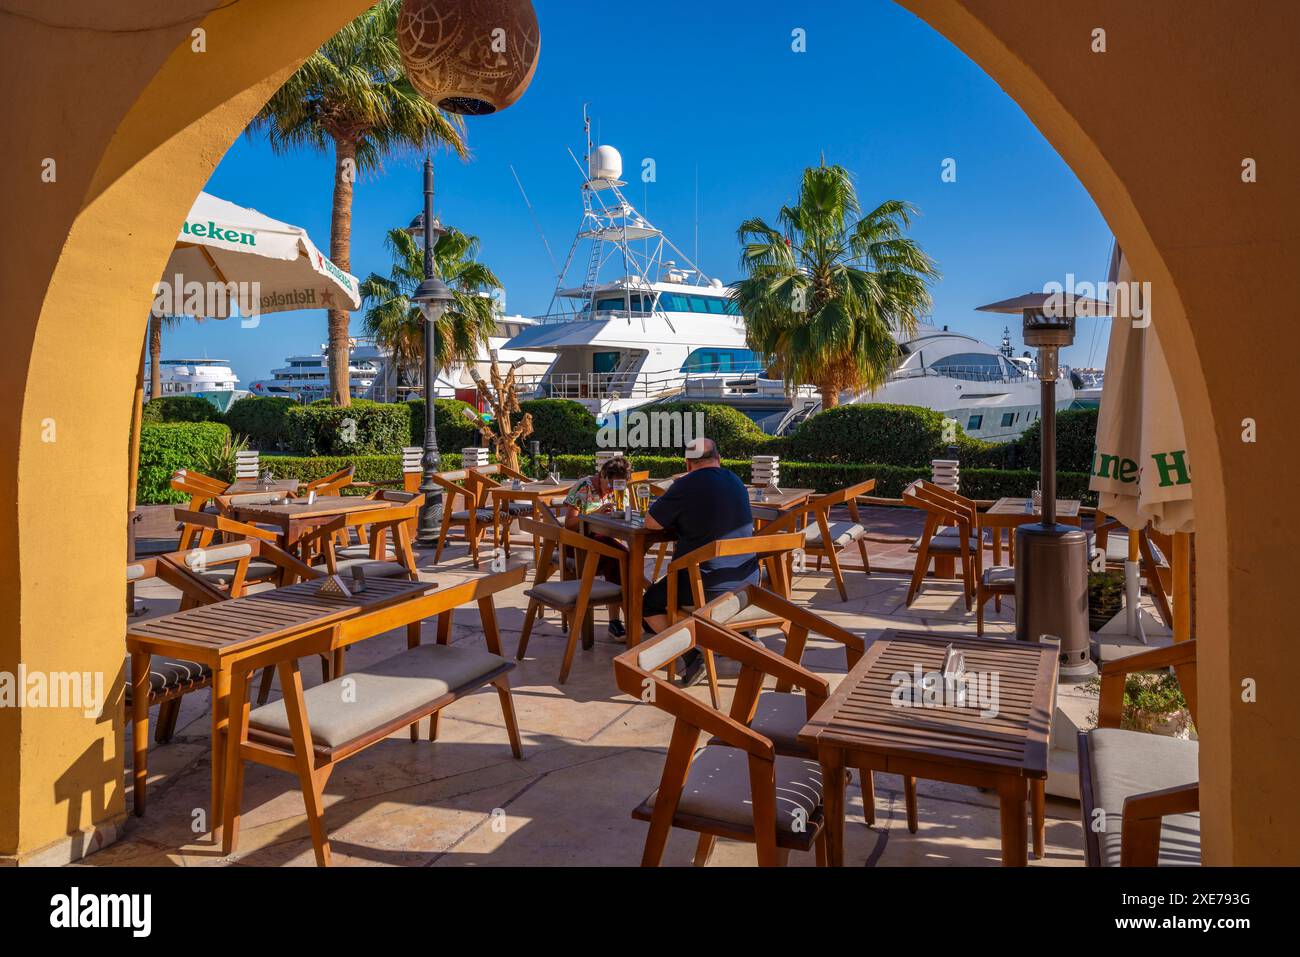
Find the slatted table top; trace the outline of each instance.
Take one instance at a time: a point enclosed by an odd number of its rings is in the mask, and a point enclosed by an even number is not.
[[[888,631],[867,647],[865,655],[801,731],[800,740],[815,749],[833,748],[936,765],[946,765],[1012,774],[1035,779],[1045,778],[1058,668],[1057,647],[1016,641]],[[940,671],[948,644],[964,654],[966,671],[986,675],[985,691],[994,691],[992,677],[997,676],[996,694],[968,695],[966,707],[950,703],[901,706],[895,690],[904,684],[899,675],[906,675],[909,685],[919,664],[922,673]]]
[[[1032,503],[1030,498],[1002,497],[982,515],[991,517],[1019,519],[1027,521],[1036,520],[1041,516],[1041,506],[1026,512],[1026,505]],[[1057,499],[1057,518],[1078,518],[1082,504],[1080,500],[1063,500]]]
[[[543,481],[539,482],[521,483],[520,488],[516,489],[508,482],[489,490],[489,494],[499,497],[517,497],[528,498],[547,495],[564,495],[578,484],[578,480],[561,480],[559,484],[555,484]]]
[[[165,615],[129,626],[127,637],[128,648],[171,654],[189,660],[210,664],[227,655],[236,654],[282,637],[314,631],[359,614],[369,612],[426,594],[437,587],[436,583],[391,579],[366,580],[364,591],[349,597],[319,594],[321,579]]]
[[[357,496],[322,496],[309,504],[306,499],[290,499],[281,504],[235,505],[231,508],[236,514],[287,521],[293,519],[322,517],[354,512],[395,507],[393,502],[381,499],[369,499]]]
[[[816,492],[812,489],[790,488],[783,488],[780,492],[774,493],[759,487],[751,486],[748,490],[751,504],[777,510],[784,511],[802,504],[807,501],[809,497]]]

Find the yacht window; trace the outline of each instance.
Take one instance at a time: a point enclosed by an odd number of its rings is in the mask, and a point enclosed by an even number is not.
[[[753,373],[762,372],[764,368],[761,360],[757,353],[747,349],[735,348],[702,348],[691,351],[679,370],[686,373]]]
[[[659,305],[662,310],[673,312],[689,312],[722,315],[739,315],[739,311],[735,304],[727,297],[711,296],[665,292],[660,295]]]
[[[979,430],[982,426],[982,415],[974,415],[969,418],[967,425],[967,431],[974,431]]]
[[[931,368],[939,374],[959,379],[978,381],[989,381],[999,379],[1004,375],[999,356],[981,353],[960,353],[946,356],[931,363]]]
[[[1009,427],[1013,424],[1015,417],[1013,413],[1008,412],[1003,414],[1001,422],[1001,427]]]

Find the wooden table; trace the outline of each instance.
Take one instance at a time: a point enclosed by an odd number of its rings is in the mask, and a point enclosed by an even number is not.
[[[264,484],[258,479],[239,479],[228,486],[224,494],[229,495],[238,494],[285,492],[291,495],[296,494],[300,486],[299,480],[293,479],[274,480],[268,484]]]
[[[778,493],[770,493],[758,486],[748,486],[749,500],[754,513],[756,531],[763,524],[773,521],[790,511],[807,503],[810,497],[815,494],[815,490],[797,488],[783,489]]]
[[[342,514],[395,507],[394,503],[381,499],[372,499],[355,496],[322,496],[310,504],[304,499],[290,499],[282,504],[236,505],[230,506],[234,517],[245,522],[270,526],[279,530],[280,544],[287,551],[293,552],[299,539],[322,521]]]
[[[436,583],[389,579],[367,579],[364,591],[349,598],[319,594],[319,579],[130,624],[126,642],[131,658],[133,748],[135,752],[135,814],[143,815],[147,768],[149,677],[151,655],[157,654],[201,663],[212,669],[211,760],[211,830],[215,841],[220,841],[222,784],[224,776],[224,749],[220,746],[222,733],[227,724],[232,674],[239,659],[338,626],[360,616],[377,616],[374,625],[378,630],[355,629],[348,643],[385,631],[411,620],[419,621],[420,599],[436,588]],[[408,614],[395,617],[384,612],[400,608]]]
[[[673,540],[673,534],[664,530],[654,530],[647,528],[639,518],[631,522],[624,521],[621,515],[595,512],[580,516],[581,529],[584,534],[601,534],[622,542],[627,545],[630,555],[628,564],[630,581],[622,583],[626,596],[627,624],[627,646],[632,647],[640,641],[643,627],[642,613],[643,597],[646,585],[644,570],[645,560],[651,546]]]
[[[1001,564],[1003,529],[1013,530],[1020,525],[1041,521],[1041,507],[1033,510],[1031,498],[1002,497],[988,510],[980,515],[981,526],[992,529],[993,560],[995,565]],[[1080,511],[1082,504],[1080,500],[1061,500],[1057,499],[1057,517],[1058,523],[1079,526],[1081,521]],[[1014,564],[1014,530],[1008,536],[1008,564]]]
[[[502,509],[506,509],[508,514],[509,504],[514,501],[532,501],[535,512],[537,508],[551,498],[565,496],[580,480],[561,480],[558,485],[546,481],[523,483],[517,490],[508,482],[488,490],[492,505],[493,515],[494,538],[496,543],[504,548],[508,560],[510,553],[510,521],[506,522],[502,532],[501,513]]]
[[[822,766],[828,858],[832,867],[843,864],[845,767],[858,767],[865,777],[873,770],[991,789],[1000,796],[1002,864],[1022,866],[1027,862],[1025,831],[1027,791],[1032,791],[1035,855],[1041,859],[1043,851],[1044,786],[1057,681],[1059,647],[1048,644],[887,631],[866,648],[865,655],[802,730],[798,740],[815,751]],[[911,678],[916,664],[925,672],[939,671],[949,643],[964,654],[966,671],[997,676],[996,715],[983,716],[979,705],[897,705],[890,700],[898,683],[891,679],[900,672]],[[917,822],[907,822],[914,833]]]

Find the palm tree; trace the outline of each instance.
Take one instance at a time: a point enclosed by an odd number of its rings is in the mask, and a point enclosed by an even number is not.
[[[172,315],[161,315],[151,311],[149,323],[149,390],[150,400],[162,398],[160,364],[162,348],[163,329],[176,327],[185,317]]]
[[[434,246],[434,272],[452,289],[454,301],[435,327],[434,356],[437,370],[444,371],[457,363],[473,363],[495,331],[494,301],[485,293],[502,284],[490,267],[476,260],[480,240],[451,228]],[[415,239],[402,228],[389,230],[386,243],[394,261],[388,277],[372,274],[360,284],[365,311],[364,332],[390,351],[400,383],[420,380],[424,354],[423,315],[410,298],[424,278],[423,253]]]
[[[449,118],[417,93],[404,73],[396,40],[396,25],[401,0],[382,0],[327,41],[278,90],[250,125],[250,132],[265,129],[273,150],[282,153],[301,146],[324,152],[332,144],[334,156],[333,200],[330,255],[335,264],[349,272],[353,185],[358,172],[379,169],[386,155],[405,148],[428,150],[443,144],[464,159],[467,155],[460,118]],[[343,309],[329,309],[329,368],[333,403],[340,406],[350,405],[349,368],[349,313]]]
[[[842,390],[877,389],[891,373],[897,352],[895,334],[911,334],[931,303],[928,283],[939,276],[933,261],[904,232],[915,209],[905,202],[890,199],[863,216],[850,173],[842,167],[822,164],[805,170],[796,202],[780,209],[777,228],[756,217],[740,225],[742,279],[730,295],[745,317],[749,347],[764,355],[774,373],[784,376],[790,390],[809,382],[821,392],[823,409],[837,406]]]

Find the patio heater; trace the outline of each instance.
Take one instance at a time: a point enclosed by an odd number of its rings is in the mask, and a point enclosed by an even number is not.
[[[1060,639],[1060,677],[1081,680],[1097,673],[1090,656],[1090,632],[1088,622],[1088,536],[1078,527],[1058,524],[1056,512],[1056,383],[1060,375],[1059,350],[1074,342],[1076,315],[1095,316],[1108,313],[1106,304],[1063,292],[1030,294],[979,307],[980,311],[1023,315],[1022,335],[1025,345],[1038,350],[1037,371],[1040,384],[1041,457],[1040,461],[1041,521],[1019,525],[1015,531],[1016,563],[1015,575],[1016,639],[1036,642],[1046,636]]]
[[[426,423],[421,463],[423,472],[420,491],[425,497],[418,519],[417,542],[424,547],[437,547],[442,520],[443,503],[441,489],[433,477],[441,466],[436,431],[434,394],[437,374],[435,351],[436,326],[453,300],[452,290],[434,274],[434,253],[438,238],[447,232],[435,218],[433,208],[434,174],[431,157],[427,157],[424,166],[424,209],[407,230],[417,236],[424,253],[424,279],[411,298],[424,316],[424,367],[423,371]]]

